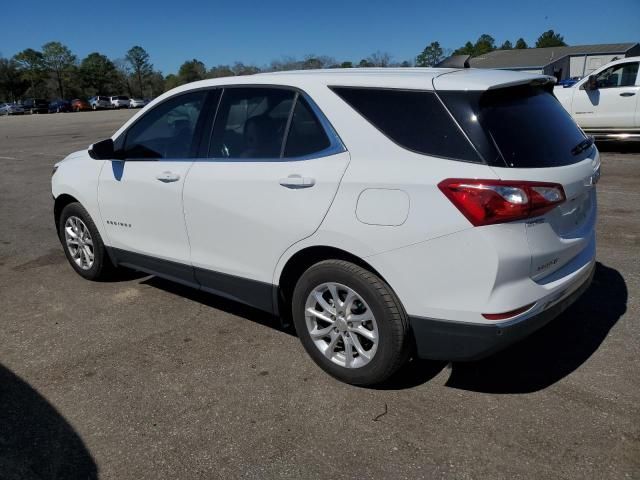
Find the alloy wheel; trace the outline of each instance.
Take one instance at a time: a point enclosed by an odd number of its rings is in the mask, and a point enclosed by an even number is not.
[[[364,366],[372,360],[376,353],[379,341],[378,326],[373,312],[361,296],[351,288],[338,283],[328,282],[320,285],[313,289],[307,298],[305,306],[305,319],[308,332],[315,346],[332,362],[346,368],[359,368]]]
[[[70,255],[77,266],[84,270],[90,270],[94,263],[94,249],[93,240],[86,224],[78,216],[71,216],[65,221],[64,232],[66,245]]]

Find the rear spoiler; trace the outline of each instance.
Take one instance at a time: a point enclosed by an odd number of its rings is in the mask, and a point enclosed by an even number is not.
[[[443,60],[434,66],[437,68],[470,68],[469,59],[472,57],[469,55],[452,55]]]
[[[543,76],[543,77],[532,79],[526,79],[515,81],[498,84],[488,87],[487,91],[488,90],[493,90],[511,87],[518,86],[528,85],[534,87],[539,87],[544,88],[551,92],[553,91],[553,88],[558,79],[552,76]]]

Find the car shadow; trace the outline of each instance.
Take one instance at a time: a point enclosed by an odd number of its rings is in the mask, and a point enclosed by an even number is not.
[[[140,283],[151,286],[172,294],[183,297],[206,306],[220,310],[230,314],[244,318],[258,324],[270,327],[289,335],[296,336],[295,329],[291,326],[285,326],[283,321],[278,317],[263,311],[223,297],[208,293],[198,289],[186,286],[156,276],[152,276],[141,281]]]
[[[34,389],[8,369],[0,364],[0,480],[51,480],[58,479],[81,480],[98,479],[98,468],[90,453],[79,436],[73,428],[51,404]]]
[[[613,326],[625,312],[628,294],[625,281],[618,271],[597,263],[592,285],[568,310],[543,328],[514,345],[486,359],[473,362],[457,362],[450,365],[451,373],[446,383],[447,387],[487,393],[529,393],[544,389],[562,379],[581,366],[598,348]],[[228,313],[277,330],[296,337],[293,326],[285,327],[279,318],[257,309],[157,277],[152,276],[140,282]],[[400,390],[416,387],[432,380],[447,366],[447,362],[412,359],[387,381],[374,387],[381,390]]]
[[[520,342],[488,358],[476,362],[454,363],[446,386],[471,391],[490,393],[529,393],[541,390],[559,381],[580,367],[599,347],[615,324],[626,311],[628,294],[625,281],[621,274],[616,270],[597,263],[593,282],[588,290],[565,312],[546,326]]]

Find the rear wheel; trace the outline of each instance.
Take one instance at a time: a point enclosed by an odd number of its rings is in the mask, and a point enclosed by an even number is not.
[[[345,382],[356,385],[373,385],[384,381],[403,365],[409,355],[409,337],[408,320],[399,300],[389,286],[375,274],[355,264],[340,260],[326,260],[311,267],[302,275],[295,288],[292,302],[294,323],[299,337],[308,354],[324,371]]]
[[[100,235],[93,221],[88,213],[80,203],[74,202],[65,206],[61,213],[58,225],[58,234],[64,248],[67,259],[76,272],[83,277],[90,280],[102,280],[109,277],[114,269]]]

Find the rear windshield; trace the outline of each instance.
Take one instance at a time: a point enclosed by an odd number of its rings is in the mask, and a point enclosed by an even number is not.
[[[544,88],[531,86],[519,86],[484,92],[439,92],[440,96],[488,163],[494,166],[521,168],[537,168],[562,166],[582,161],[592,153],[592,148],[576,148],[586,137],[554,96]]]
[[[453,120],[440,101],[433,92],[375,88],[330,87],[337,94],[389,139],[404,148],[421,154],[471,162],[482,162],[473,147]]]

